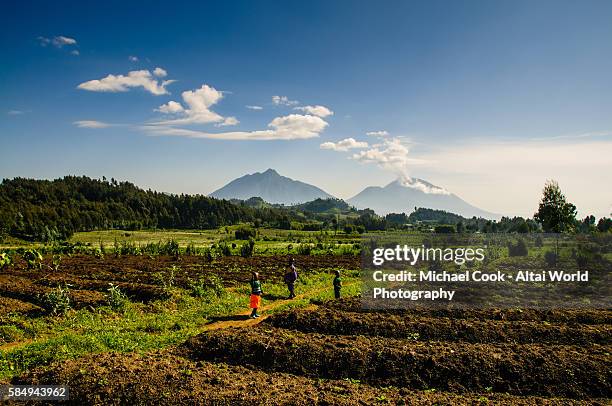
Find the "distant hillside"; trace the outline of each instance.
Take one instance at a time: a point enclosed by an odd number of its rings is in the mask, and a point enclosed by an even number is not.
[[[418,208],[408,216],[408,222],[412,223],[423,222],[434,222],[444,224],[454,224],[468,220],[465,217],[452,213],[447,212],[442,210],[438,210],[423,208]]]
[[[324,199],[329,198],[333,198],[333,196],[315,186],[280,175],[274,169],[269,169],[264,172],[246,175],[236,179],[219,189],[208,196],[221,199],[235,199],[246,200],[252,197],[259,197],[267,202],[275,204],[293,205],[311,201],[320,198]]]
[[[11,180],[5,179],[0,185],[0,237],[4,234],[24,239],[44,241],[66,238],[76,231],[87,231],[114,228],[124,229],[157,228],[202,229],[210,228],[258,219],[269,224],[278,224],[292,214],[288,211],[275,208],[253,208],[200,195],[175,195],[143,190],[128,182],[119,182],[93,179],[86,177],[68,176],[54,181],[17,178]]]
[[[297,209],[304,211],[315,213],[340,213],[354,211],[355,213],[356,209],[351,206],[343,200],[334,198],[324,199],[319,198],[312,201],[294,206]]]
[[[389,213],[411,213],[416,207],[420,207],[446,211],[470,218],[474,216],[492,219],[500,218],[500,216],[476,207],[466,202],[456,195],[448,192],[441,188],[421,179],[412,179],[408,182],[397,180],[384,187],[369,187],[347,201],[350,204],[359,209],[370,208],[380,215],[385,215]]]

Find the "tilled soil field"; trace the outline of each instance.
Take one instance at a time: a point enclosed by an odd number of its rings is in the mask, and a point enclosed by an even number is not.
[[[337,379],[347,378],[360,380],[376,386],[392,386],[419,389],[435,388],[439,390],[463,393],[490,389],[495,392],[505,392],[515,395],[559,396],[579,399],[607,397],[611,394],[612,365],[611,346],[591,345],[587,347],[581,346],[538,344],[474,344],[459,342],[417,342],[410,340],[360,336],[342,336],[300,332],[263,326],[245,333],[239,329],[218,330],[195,337],[186,343],[185,348],[193,359],[251,365],[265,370],[287,372],[299,375]]]
[[[56,384],[60,382],[70,385],[70,405],[113,405],[138,404],[192,405],[251,405],[256,404],[279,405],[361,405],[384,404],[435,405],[513,404],[518,405],[568,405],[605,404],[605,400],[581,401],[555,398],[525,397],[491,393],[469,393],[463,394],[433,391],[414,391],[409,389],[392,387],[378,388],[356,381],[315,379],[283,373],[270,373],[256,369],[219,363],[201,362],[167,353],[155,353],[147,355],[123,354],[93,355],[76,360],[59,363],[46,370],[37,370],[13,381],[14,384]]]
[[[416,307],[413,309],[403,310],[385,309],[386,314],[398,314],[406,317],[410,316],[419,317],[427,316],[434,317],[445,317],[455,319],[486,320],[529,321],[557,322],[566,323],[595,324],[603,324],[612,325],[612,310],[608,309],[535,309],[513,308],[498,309],[492,308],[420,308]],[[363,309],[360,297],[343,298],[343,300],[317,303],[320,307],[340,311],[360,313],[376,313],[376,310]]]
[[[174,283],[180,287],[187,287],[189,281],[214,275],[222,278],[225,285],[229,286],[248,282],[252,270],[257,270],[264,281],[281,281],[285,272],[290,256],[258,256],[247,258],[234,256],[217,258],[211,261],[202,256],[181,256],[177,258],[166,256],[125,256],[115,257],[107,254],[103,259],[88,255],[64,256],[58,270],[52,270],[52,261],[50,257],[45,258],[41,269],[28,269],[25,261],[17,260],[15,266],[4,269],[0,275],[0,316],[9,313],[26,313],[41,305],[41,297],[57,286],[69,285],[71,303],[74,308],[94,307],[104,303],[104,295],[111,283],[118,286],[131,300],[145,302],[163,298],[166,294],[160,285],[160,274],[168,273],[170,268],[174,267]],[[346,269],[359,269],[359,256],[293,256],[301,272],[321,271],[341,268]]]
[[[434,405],[515,404],[524,405],[559,404],[586,404],[607,405],[612,402],[611,310],[456,310],[361,311],[359,299],[348,298],[326,302],[301,310],[292,310],[274,315],[255,326],[236,328],[210,328],[179,346],[147,354],[97,354],[40,367],[12,380],[13,384],[64,384],[70,387],[70,404],[217,404],[322,405],[419,404]]]
[[[464,319],[445,317],[419,316],[413,313],[407,315],[369,312],[365,313],[348,312],[329,308],[322,308],[314,311],[306,310],[296,310],[280,315],[274,315],[267,319],[266,323],[274,327],[286,328],[308,333],[314,332],[341,335],[362,335],[428,341],[458,341],[472,343],[538,343],[583,345],[594,344],[612,344],[612,324],[588,324],[539,321],[521,321]]]

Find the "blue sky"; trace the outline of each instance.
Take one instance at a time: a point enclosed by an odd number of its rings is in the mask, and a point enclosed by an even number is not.
[[[607,215],[612,209],[612,97],[612,3],[608,1],[455,1],[391,2],[340,1],[184,2],[109,2],[100,5],[57,2],[22,2],[5,6],[0,19],[0,143],[1,147],[0,178],[19,176],[51,178],[74,174],[130,180],[143,187],[172,192],[209,193],[236,177],[273,167],[282,174],[314,184],[339,197],[348,198],[370,185],[383,185],[402,175],[424,178],[487,210],[507,214],[532,215],[545,180],[554,177],[583,214]]]

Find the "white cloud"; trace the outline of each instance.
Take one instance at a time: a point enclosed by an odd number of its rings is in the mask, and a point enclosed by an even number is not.
[[[272,96],[272,100],[273,104],[277,105],[292,106],[299,104],[299,102],[294,100],[288,100],[290,99],[286,96],[282,96],[274,95],[276,96]]]
[[[167,75],[167,71],[159,67],[156,67],[153,72],[154,75],[161,78],[162,77],[166,77]]]
[[[73,122],[74,125],[80,128],[95,128],[93,129],[107,128],[113,126],[112,124],[102,122],[93,120],[80,120],[82,121],[77,121]]]
[[[77,41],[74,39],[69,37],[61,36],[55,36],[52,41],[53,45],[59,48],[60,48],[66,45],[76,45]]]
[[[162,105],[158,108],[154,110],[165,114],[175,114],[183,112],[184,110],[181,104],[175,101],[170,101],[167,103]]]
[[[357,141],[353,138],[347,138],[342,140],[335,143],[333,142],[326,142],[321,144],[320,147],[322,149],[328,149],[336,151],[347,151],[350,149],[368,148],[368,142],[361,142]]]
[[[409,148],[402,143],[401,139],[397,138],[386,139],[380,144],[375,145],[370,149],[353,154],[351,158],[363,163],[370,163],[375,164],[384,169],[400,175],[408,176],[409,165],[416,164],[423,164],[427,162],[421,159],[415,159],[409,158]]]
[[[247,105],[245,106],[247,109],[254,110],[263,110],[263,107],[262,106],[254,105]]]
[[[156,125],[147,125],[140,128],[151,135],[168,136],[177,136],[195,138],[201,138],[227,140],[289,140],[315,138],[324,130],[328,123],[319,117],[308,115],[293,114],[275,118],[268,124],[269,130],[244,131],[240,131],[216,133]]]
[[[109,75],[101,79],[92,80],[79,84],[77,88],[90,91],[103,92],[125,92],[132,88],[141,87],[147,91],[154,95],[160,95],[169,94],[165,87],[175,81],[173,80],[167,80],[160,82],[152,76],[151,72],[147,70],[140,70],[136,71],[130,71],[127,76],[121,75]]]
[[[9,110],[7,113],[7,114],[12,116],[21,115],[25,114],[25,111],[19,110]]]
[[[73,50],[70,52],[72,55],[79,56],[80,54],[81,53],[77,50]]]
[[[134,56],[130,55],[128,58],[129,61],[134,62],[138,62],[139,60],[140,59],[136,56]]]
[[[240,122],[236,117],[230,116],[231,117],[226,117],[222,122],[214,125],[217,127],[231,126],[239,124]]]
[[[326,117],[335,114],[331,110],[324,106],[319,105],[311,106],[309,105],[307,106],[296,107],[293,109],[302,111],[306,113],[318,116],[324,118]]]
[[[379,130],[381,131],[375,131],[367,132],[366,135],[370,136],[381,137],[385,137],[389,135],[389,132],[384,130]]]
[[[56,36],[52,38],[42,37],[44,36],[40,36],[37,38],[41,46],[46,46],[50,44],[58,48],[61,48],[66,45],[71,46],[77,46],[77,41],[72,38],[64,36]]]
[[[181,113],[183,117],[152,123],[156,125],[170,125],[193,124],[219,123],[224,121],[224,117],[210,110],[210,107],[214,105],[223,98],[223,92],[219,91],[212,87],[205,84],[198,89],[191,91],[184,91],[181,95],[183,100],[187,107],[185,109],[180,103],[173,101],[169,102],[165,105],[160,106],[158,110],[164,112],[168,112],[161,109],[169,110],[171,105],[174,113]]]

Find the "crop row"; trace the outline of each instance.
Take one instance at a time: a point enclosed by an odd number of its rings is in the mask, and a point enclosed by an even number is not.
[[[612,325],[555,324],[538,321],[514,321],[480,320],[422,317],[406,317],[397,314],[375,313],[359,313],[338,311],[330,309],[319,309],[315,310],[294,310],[287,313],[274,315],[264,322],[274,327],[297,330],[306,333],[317,333],[343,335],[364,335],[425,341],[429,340],[440,341],[460,341],[472,343],[548,343],[586,345],[593,343],[600,344],[612,344]]]
[[[584,348],[577,346],[526,344],[478,344],[438,342],[417,342],[410,340],[357,336],[332,336],[305,333],[275,328],[255,328],[247,332],[233,329],[212,331],[192,338],[185,345],[185,350],[192,359],[250,365],[264,370],[335,379],[347,378],[360,380],[376,386],[392,386],[419,389],[433,388],[453,392],[475,392],[489,390],[519,395],[559,396],[573,398],[596,398],[609,396],[612,389],[612,361],[609,356],[612,347],[595,345]]]

